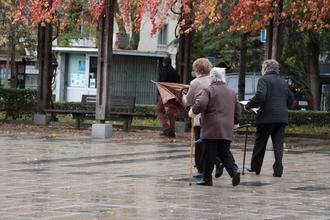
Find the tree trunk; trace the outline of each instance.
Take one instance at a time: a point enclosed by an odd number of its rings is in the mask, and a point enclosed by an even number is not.
[[[271,48],[272,46],[271,54],[271,58],[276,60],[279,61],[282,43],[281,44],[281,40],[283,25],[282,23],[274,25],[274,20],[279,20],[279,15],[282,13],[283,9],[283,0],[280,0],[279,2],[278,11],[276,12],[275,19],[272,19],[273,32],[272,33],[272,43]]]
[[[266,45],[264,46],[266,46],[265,53],[265,59],[270,59],[272,58],[273,40],[273,34],[274,24],[273,26],[274,20],[272,19],[271,18],[269,26],[268,25],[267,29]]]
[[[273,29],[273,34],[272,49],[272,53],[271,58],[277,60],[278,60],[278,50],[279,34],[279,30],[278,26],[275,26]]]
[[[50,24],[46,24],[46,26],[40,26],[39,24],[38,31],[38,47],[39,69],[39,74],[38,97],[38,104],[37,109],[38,113],[42,113],[44,109],[49,108],[52,94],[51,95],[51,90],[52,70],[51,66],[52,64],[52,27]]]
[[[179,64],[177,68],[180,78],[181,82],[187,84],[191,81],[192,76],[191,75],[191,49],[193,37],[193,31],[188,31],[193,23],[193,14],[192,12],[188,14],[181,14],[180,18],[178,21],[178,25],[180,24],[182,20],[186,21],[184,26],[180,26],[179,44],[178,55],[178,64]],[[187,6],[193,11],[193,5],[191,1]],[[184,10],[182,7],[181,12]]]
[[[10,42],[8,46],[7,44],[7,49],[8,53],[7,51],[6,62],[6,68],[4,76],[4,87],[7,88],[9,87],[8,76],[9,78],[10,70],[10,63],[11,55],[10,50],[11,46],[10,48]],[[8,31],[8,37],[10,40],[10,36],[11,32],[10,34],[11,25],[8,25],[7,29]]]
[[[181,82],[187,84],[191,81],[191,50],[192,38],[193,32],[188,32],[190,33],[186,33],[180,34],[179,41],[178,58],[177,67]]]
[[[247,58],[246,60],[247,54],[247,43],[248,35],[247,33],[243,33],[241,37],[240,50],[240,66],[238,84],[238,94],[239,100],[245,100],[245,86],[246,70],[246,66]]]
[[[309,40],[307,45],[308,55],[308,64],[310,76],[310,87],[313,98],[313,105],[314,103],[313,109],[315,110],[319,110],[320,108],[320,73],[319,64],[320,44],[320,37],[318,33],[309,32]]]
[[[131,38],[129,44],[129,48],[135,50],[139,49],[138,48],[139,43],[140,39],[140,29],[139,27],[138,31],[136,27],[141,25],[141,21],[140,20],[136,21],[136,17],[137,5],[133,6],[132,6],[130,14],[132,19],[134,20],[130,23],[132,23]]]
[[[16,46],[15,31],[15,27],[12,23],[8,24],[8,43],[6,68],[7,76],[5,76],[5,87],[8,87],[8,76],[10,73],[10,87],[15,88],[17,87],[17,82],[16,63],[15,59],[16,57]]]
[[[129,48],[135,50],[139,49],[138,48],[140,37],[140,31],[136,32],[135,29],[135,25],[133,24],[132,36],[129,43]]]
[[[111,75],[112,54],[113,34],[114,14],[114,10],[115,0],[105,0],[105,14],[103,18],[102,17],[99,26],[100,42],[98,54],[97,75],[97,84],[96,107],[96,119],[101,121],[100,122],[105,124],[105,120],[109,120],[110,118],[111,89]]]
[[[16,88],[17,86],[17,79],[16,64],[15,60],[16,56],[16,40],[15,31],[15,27],[13,24],[9,24],[9,45],[8,50],[9,48],[8,54],[10,54],[10,72],[11,76],[10,85],[12,88]]]
[[[192,76],[191,75],[191,48],[192,42],[193,32],[188,32],[190,33],[185,33],[184,49],[183,60],[184,64],[183,75],[183,80],[182,78],[183,83],[188,84],[191,80]]]
[[[120,33],[124,33],[126,34],[125,24],[123,18],[119,16],[118,16],[114,18],[116,19],[115,20],[118,26],[118,28]],[[115,8],[115,13],[121,14],[118,3],[118,0],[115,0],[115,4],[114,2],[115,6],[114,6]]]

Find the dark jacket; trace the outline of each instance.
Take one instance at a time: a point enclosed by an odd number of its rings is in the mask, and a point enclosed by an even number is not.
[[[166,65],[165,67],[161,67],[160,71],[159,72],[159,78],[158,82],[170,82],[179,83],[180,79],[179,80],[179,76],[176,70],[170,65]]]
[[[291,96],[291,93],[285,80],[281,78],[276,72],[268,72],[263,76],[259,79],[256,93],[253,98],[249,100],[245,107],[247,109],[255,108],[259,108],[256,118],[256,124],[280,123],[288,124],[288,113],[287,106],[288,100]]]
[[[201,139],[219,139],[232,141],[233,137],[233,132],[234,124],[238,124],[241,116],[241,108],[236,95],[235,91],[230,88],[225,84],[221,82],[215,82],[208,87],[202,90],[202,92],[196,99],[195,104],[191,107],[194,114],[202,113],[201,122]]]

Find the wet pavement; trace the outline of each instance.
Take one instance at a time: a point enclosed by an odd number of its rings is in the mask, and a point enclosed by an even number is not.
[[[247,173],[241,177],[241,184],[236,187],[231,186],[231,180],[226,172],[218,179],[214,179],[214,187],[188,185],[189,163],[189,133],[181,134],[174,140],[158,137],[158,131],[142,131],[128,132],[128,134],[114,131],[114,137],[109,140],[92,139],[85,131],[83,135],[51,135],[47,137],[38,135],[0,135],[0,219],[29,219],[33,220],[46,219],[58,220],[131,219],[178,219],[258,219],[323,220],[330,219],[330,139],[308,139],[291,137],[287,139],[284,160],[284,173],[282,178],[272,178],[273,151],[267,150],[260,177]],[[232,143],[232,150],[239,167],[242,168],[244,136],[238,136],[236,141]],[[251,156],[252,138],[248,140],[247,165]]]

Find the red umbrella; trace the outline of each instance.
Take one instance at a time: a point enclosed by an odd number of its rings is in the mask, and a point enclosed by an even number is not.
[[[176,115],[177,116],[178,116],[187,110],[186,108],[183,104],[181,100],[183,94],[187,93],[188,89],[189,89],[189,85],[177,83],[161,82],[157,82],[151,81],[155,83],[163,103],[165,108],[166,113],[171,113]]]

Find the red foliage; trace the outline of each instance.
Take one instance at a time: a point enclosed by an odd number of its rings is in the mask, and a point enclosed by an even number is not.
[[[64,9],[64,6],[71,1],[59,0],[51,0],[53,1],[45,0],[20,0],[22,1],[17,1],[18,9],[14,16],[14,21],[17,22],[32,26],[39,25],[43,25],[50,24],[56,22],[60,15],[61,17],[60,9]]]
[[[169,0],[121,0],[119,3],[121,14],[115,16],[121,16],[127,27],[132,26],[130,22],[134,22],[135,31],[139,30],[143,16],[148,16],[152,25],[152,34],[156,33],[159,27],[163,26],[166,22],[171,13],[171,8],[173,8],[180,12],[180,23],[181,31],[188,31],[200,28],[204,22],[218,22],[222,17],[220,11],[225,0],[220,1],[218,0],[183,0],[179,1]],[[90,8],[95,22],[98,20],[104,8],[103,0],[98,3],[94,0],[88,0],[93,3]]]
[[[313,30],[317,31],[323,29],[329,29],[330,15],[330,0],[294,0],[289,1],[279,0],[240,0],[233,10],[229,18],[232,20],[232,24],[229,30],[232,31],[255,32],[269,25],[269,20],[274,19],[275,23],[283,22],[286,19],[290,19],[297,22],[300,30]],[[279,11],[279,2],[283,3],[283,8]]]

